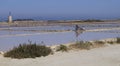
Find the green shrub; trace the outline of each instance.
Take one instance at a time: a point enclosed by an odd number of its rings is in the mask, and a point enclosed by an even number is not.
[[[120,43],[120,38],[117,38],[117,41],[115,42]]]
[[[58,46],[56,51],[58,51],[67,52],[68,50],[67,46],[63,45],[59,45],[61,46]]]
[[[95,41],[96,44],[105,44],[105,42],[101,41]]]
[[[29,44],[25,44],[21,45],[21,44],[17,47],[16,47],[9,51],[4,54],[4,57],[19,58],[17,59],[26,58],[33,58],[38,57],[45,56],[49,55],[52,51],[50,48],[43,45]]]
[[[94,48],[104,47],[105,46],[105,42],[103,41],[94,41],[93,45],[93,49]]]
[[[78,42],[75,44],[70,45],[71,48],[76,49],[85,49],[89,50],[91,48],[92,44],[93,43],[87,42],[79,41],[81,42]]]
[[[114,41],[109,41],[106,43],[113,44],[114,44]]]

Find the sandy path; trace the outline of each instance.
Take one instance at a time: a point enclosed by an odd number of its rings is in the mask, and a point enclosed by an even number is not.
[[[69,53],[63,52],[65,53],[60,52],[53,54],[55,55],[50,55],[46,57],[44,57],[33,59],[20,59],[22,60],[15,59],[5,58],[1,56],[0,57],[0,66],[120,66],[120,45],[112,45],[108,47],[97,48],[89,50],[73,51],[67,52]]]

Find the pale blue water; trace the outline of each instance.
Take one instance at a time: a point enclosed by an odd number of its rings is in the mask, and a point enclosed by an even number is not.
[[[21,42],[21,44],[26,43],[28,43],[28,40],[30,40],[34,43],[35,41],[37,44],[41,44],[41,42],[44,42],[45,45],[54,45],[63,44],[71,42],[75,42],[77,40],[87,41],[92,40],[96,40],[108,38],[113,38],[120,37],[120,30],[105,31],[103,32],[85,32],[81,33],[76,39],[76,36],[74,31],[72,32],[61,32],[45,33],[37,32],[21,31],[6,31],[0,30],[0,51],[5,51],[10,49],[14,47],[15,46],[19,45]],[[16,27],[9,27],[15,30],[31,30],[29,29],[36,30],[51,30],[49,29],[56,30],[67,30],[69,29],[74,30],[74,26],[49,26],[45,27],[41,26],[42,27],[18,27],[20,28]],[[93,26],[95,27],[92,27],[90,27],[91,25],[87,25],[88,26],[83,25],[81,26],[87,29],[91,29],[100,28],[100,26],[102,26],[104,25],[100,25],[98,28],[98,26],[96,27],[95,28],[96,25],[92,25]],[[120,25],[118,24],[114,24],[116,25],[112,25],[112,27],[119,27]],[[20,34],[21,36],[12,36],[16,34]],[[27,35],[25,36],[21,35],[22,34],[29,34],[31,35]],[[112,28],[108,25],[107,23],[107,27],[110,28]],[[5,36],[8,35],[10,36]],[[105,27],[101,27],[103,28]]]
[[[0,50],[7,50],[11,48],[20,44],[21,43],[22,44],[28,42],[28,40],[30,40],[34,43],[35,41],[38,45],[39,44],[43,41],[45,45],[51,45],[62,44],[71,42],[75,42],[77,38],[76,37],[74,32],[64,32],[62,33],[46,33],[36,34],[38,35],[34,34],[29,36],[14,36],[4,37],[0,37]],[[97,40],[105,38],[113,38],[120,37],[120,33],[111,33],[107,32],[109,33],[105,32],[107,33],[101,32],[85,32],[83,33],[78,36],[78,40],[88,41],[91,40]]]

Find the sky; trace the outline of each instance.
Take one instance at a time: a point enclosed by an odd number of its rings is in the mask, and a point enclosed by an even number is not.
[[[9,11],[11,12],[13,17],[16,18],[30,18],[34,17],[35,18],[46,19],[44,18],[49,19],[105,19],[120,18],[120,0],[0,0],[0,17],[2,18],[8,16]]]

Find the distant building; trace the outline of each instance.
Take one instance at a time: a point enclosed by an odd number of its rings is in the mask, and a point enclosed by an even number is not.
[[[8,21],[9,25],[10,24],[12,23],[12,19],[11,12],[9,12]]]

